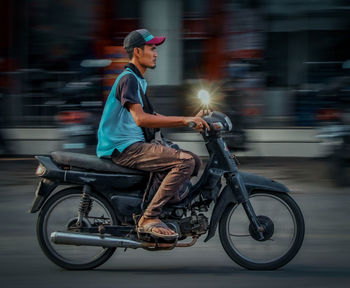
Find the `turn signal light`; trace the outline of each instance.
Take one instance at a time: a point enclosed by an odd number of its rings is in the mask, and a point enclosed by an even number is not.
[[[35,175],[36,175],[40,177],[44,175],[46,171],[46,168],[41,164],[39,164],[36,170]]]

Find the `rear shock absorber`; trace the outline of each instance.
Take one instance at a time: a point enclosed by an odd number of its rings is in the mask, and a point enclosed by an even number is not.
[[[93,203],[90,197],[91,187],[88,185],[84,185],[79,207],[78,214],[78,218],[76,224],[76,226],[81,227],[82,225],[82,223],[83,217],[87,217],[92,208]]]

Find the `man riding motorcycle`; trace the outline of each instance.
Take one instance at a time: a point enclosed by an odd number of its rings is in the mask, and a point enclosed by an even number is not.
[[[128,54],[130,62],[116,80],[107,99],[99,127],[97,153],[98,157],[111,157],[112,161],[119,165],[154,173],[164,174],[164,179],[138,222],[138,232],[168,239],[177,238],[177,234],[159,219],[163,206],[170,201],[179,201],[185,197],[186,193],[179,193],[185,182],[194,174],[198,173],[201,162],[197,155],[187,151],[173,149],[154,140],[154,128],[167,128],[187,126],[192,122],[196,124],[193,128],[201,132],[205,128],[210,129],[206,121],[201,118],[202,112],[193,117],[171,116],[165,116],[155,113],[146,93],[147,83],[143,76],[148,68],[154,69],[156,65],[157,54],[156,47],[165,41],[165,37],[154,37],[147,29],[139,29],[129,33],[124,40],[124,47]]]

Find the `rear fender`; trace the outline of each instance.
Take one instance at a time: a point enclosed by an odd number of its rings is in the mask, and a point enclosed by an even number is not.
[[[35,213],[39,211],[48,197],[49,197],[52,192],[58,185],[58,183],[44,178],[43,180],[42,178],[36,190],[34,199],[30,210],[28,211],[31,213]]]
[[[46,178],[48,176],[54,178],[57,176],[59,168],[53,162],[50,157],[44,156],[35,156],[41,166],[45,168],[43,172],[40,176],[42,178],[37,187],[32,205],[29,211],[31,213],[35,213],[39,211],[48,197],[49,197],[53,190],[58,186],[58,182],[54,180]]]

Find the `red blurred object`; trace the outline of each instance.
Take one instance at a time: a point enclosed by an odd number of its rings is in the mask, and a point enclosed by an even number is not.
[[[252,108],[247,108],[243,109],[243,113],[241,113],[245,116],[256,116],[261,115],[261,110],[259,108],[255,107],[250,107]]]
[[[320,121],[326,121],[339,120],[340,118],[340,111],[336,109],[320,109],[317,114],[316,118]]]
[[[87,112],[81,111],[62,111],[61,113],[60,111],[56,117],[57,120],[64,123],[65,124],[80,124],[84,122],[85,120],[91,116],[91,114]]]

